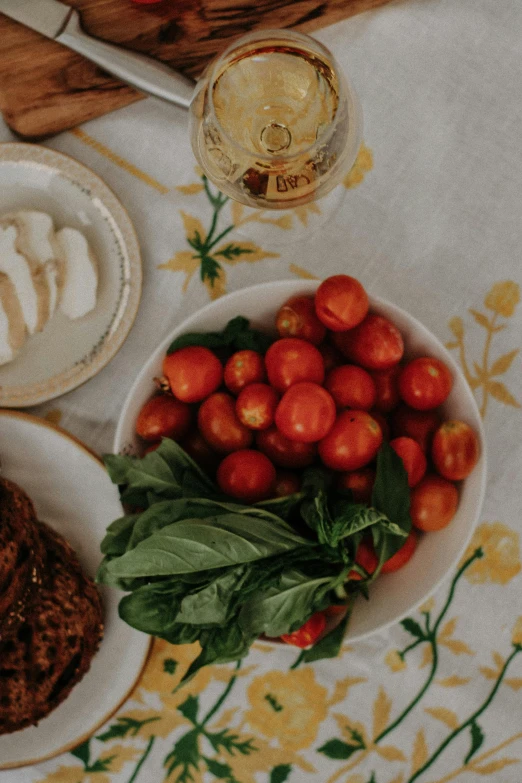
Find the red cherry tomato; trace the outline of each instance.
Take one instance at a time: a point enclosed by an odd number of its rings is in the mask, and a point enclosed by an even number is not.
[[[285,392],[277,407],[275,415],[275,422],[277,427],[283,435],[292,440],[305,443],[312,443],[321,440],[329,431],[334,423],[336,415],[336,409],[334,400],[327,390],[317,384],[308,382],[301,382],[293,385]]]
[[[413,360],[404,367],[399,376],[398,383],[400,396],[406,404],[417,410],[429,410],[440,406],[448,397],[452,389],[453,379],[448,367],[441,361],[435,358],[427,357],[421,357]]]
[[[368,573],[370,575],[374,573],[378,565],[378,558],[375,551],[371,537],[366,537],[361,540],[356,553],[355,563],[365,569]],[[349,572],[347,579],[352,580],[359,581],[364,578],[357,572],[353,570]]]
[[[387,418],[380,412],[375,410],[371,410],[370,414],[374,420],[378,423],[381,429],[383,436],[383,440],[389,441],[390,435],[390,429]]]
[[[451,420],[443,423],[435,433],[432,445],[432,457],[435,468],[440,475],[447,479],[455,481],[465,479],[471,473],[479,458],[480,448],[477,436],[473,429],[466,423],[461,421]]]
[[[284,468],[303,468],[308,466],[314,461],[317,451],[315,444],[298,442],[286,438],[275,426],[256,434],[256,442],[257,446],[263,453],[267,455],[276,466]]]
[[[214,475],[220,460],[219,456],[212,449],[197,429],[192,430],[181,440],[180,445],[189,456],[206,472],[210,475]]]
[[[440,423],[440,416],[435,410],[419,411],[409,408],[404,405],[400,405],[392,415],[392,429],[395,436],[404,436],[412,438],[417,441],[425,453],[427,453],[431,445],[433,435]]]
[[[384,317],[374,314],[369,314],[359,326],[349,331],[334,335],[334,343],[348,359],[369,370],[381,370],[386,369],[396,364],[401,360],[404,350],[404,344],[401,334],[395,325]]]
[[[320,441],[318,446],[319,454],[324,464],[333,470],[346,471],[356,470],[366,465],[375,457],[383,439],[381,428],[377,422],[365,411],[347,410],[339,414],[330,432]]]
[[[391,558],[384,563],[381,569],[382,574],[395,572],[403,567],[411,558],[416,550],[417,542],[417,533],[413,530],[410,532],[403,545]]]
[[[161,445],[161,441],[157,441],[159,442],[154,442],[149,444],[144,450],[143,452],[143,456],[154,451]]]
[[[376,388],[371,376],[367,371],[355,365],[342,365],[331,370],[326,377],[325,386],[332,396],[338,408],[350,408],[362,410],[369,410],[374,406],[376,398]]]
[[[240,422],[250,429],[257,430],[263,430],[273,425],[275,413],[279,400],[279,396],[275,390],[269,385],[261,383],[252,383],[240,392],[236,402],[236,413]]]
[[[295,383],[302,381],[309,381],[315,383],[322,384],[324,377],[324,365],[322,357],[317,348],[307,341],[296,338],[283,338],[273,343],[268,350],[265,357],[265,363],[270,383],[278,392],[283,392]]]
[[[217,483],[224,493],[248,503],[254,503],[272,496],[276,477],[275,467],[265,455],[258,451],[247,449],[242,449],[234,452],[225,457],[220,464],[217,471]]]
[[[322,355],[326,374],[335,368],[345,363],[345,359],[337,348],[332,344],[325,342],[319,345],[318,349]]]
[[[314,644],[322,634],[326,627],[326,618],[324,612],[316,612],[299,629],[289,634],[284,634],[280,637],[284,642],[301,648],[305,648]]]
[[[368,311],[369,303],[367,293],[359,281],[347,275],[340,274],[328,278],[322,282],[316,292],[315,299],[315,305],[317,316],[323,324],[333,331],[339,332],[351,329],[359,324],[365,317]]]
[[[200,407],[198,413],[198,426],[201,433],[210,446],[220,453],[228,453],[242,449],[246,449],[251,444],[253,437],[252,432],[239,421],[235,411],[235,399],[229,394],[222,392],[216,392],[205,400]]]
[[[423,477],[426,471],[427,465],[427,460],[419,444],[413,439],[406,437],[399,437],[390,441],[390,445],[401,459],[408,476],[408,486],[413,487],[417,485]]]
[[[376,472],[371,468],[363,468],[358,470],[344,473],[339,477],[338,488],[342,490],[349,490],[352,494],[354,502],[359,503],[370,503],[371,499],[372,491],[375,480]]]
[[[274,497],[285,497],[300,491],[301,483],[298,474],[290,471],[278,470],[276,473],[276,479],[274,487]]]
[[[191,410],[188,405],[168,395],[157,395],[148,400],[141,409],[136,422],[136,432],[143,439],[149,441],[155,441],[165,437],[177,440],[182,437],[188,431],[191,421]]]
[[[163,374],[167,377],[172,393],[180,400],[187,403],[199,402],[210,395],[221,385],[223,377],[223,367],[218,358],[207,348],[199,346],[189,346],[167,355],[163,362]]]
[[[280,337],[296,337],[309,341],[315,345],[319,345],[325,337],[326,331],[325,327],[318,318],[315,311],[314,297],[308,296],[295,296],[288,300],[281,308],[277,314],[276,319],[276,328]]]
[[[229,358],[225,365],[224,372],[224,382],[226,386],[231,393],[236,395],[249,384],[262,382],[266,376],[264,362],[262,355],[255,351],[246,349],[236,352]]]
[[[399,365],[394,365],[386,370],[374,371],[370,373],[375,385],[376,391],[376,399],[373,406],[381,413],[388,413],[398,405],[400,401],[398,386],[398,376],[401,369]]]
[[[458,506],[458,492],[455,485],[442,477],[432,474],[427,474],[411,492],[410,512],[413,525],[418,529],[425,531],[435,531],[446,527],[454,517]]]

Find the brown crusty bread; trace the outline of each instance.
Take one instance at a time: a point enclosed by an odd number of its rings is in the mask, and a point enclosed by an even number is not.
[[[62,702],[87,671],[103,637],[102,605],[98,590],[92,581],[84,574],[73,550],[63,537],[43,523],[37,523],[47,556],[44,580],[31,610],[14,635],[5,642],[0,654],[0,734],[14,731],[36,723]]]
[[[30,608],[38,589],[41,584],[45,557],[45,553],[37,525],[35,509],[31,501],[24,491],[13,482],[0,477],[0,651],[5,640],[15,633]]]

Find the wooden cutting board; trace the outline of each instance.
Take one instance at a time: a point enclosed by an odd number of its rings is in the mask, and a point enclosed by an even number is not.
[[[383,4],[389,0],[168,0],[153,5],[139,5],[127,0],[65,0],[80,11],[84,29],[94,36],[152,56],[193,77],[197,77],[207,62],[224,49],[232,39],[248,31],[269,28],[289,28],[310,32],[360,12]],[[143,98],[141,94],[109,76],[97,66],[62,46],[45,38],[0,14],[0,108],[7,123],[14,132],[25,139],[34,140],[54,134]]]

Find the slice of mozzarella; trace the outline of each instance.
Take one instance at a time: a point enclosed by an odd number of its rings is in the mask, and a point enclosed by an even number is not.
[[[22,210],[14,214],[13,219],[19,231],[17,247],[18,251],[27,257],[39,270],[32,270],[42,275],[46,281],[47,295],[47,315],[46,320],[54,314],[58,301],[59,286],[58,273],[57,249],[55,243],[54,225],[51,216],[43,212]]]
[[[12,360],[24,342],[26,337],[26,332],[23,315],[16,291],[11,281],[8,276],[0,272],[0,365],[8,362]]]
[[[56,233],[56,239],[63,271],[63,279],[59,306],[62,312],[73,320],[85,315],[95,307],[98,279],[96,260],[86,239],[82,233],[72,228],[64,228]]]
[[[16,291],[23,315],[23,320],[30,334],[35,333],[39,327],[39,309],[38,296],[29,261],[16,250],[17,228],[13,225],[0,226],[0,269],[11,281]]]

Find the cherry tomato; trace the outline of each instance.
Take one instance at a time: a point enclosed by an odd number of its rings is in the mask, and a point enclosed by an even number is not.
[[[251,350],[242,350],[233,354],[228,360],[225,365],[224,372],[224,382],[226,386],[231,393],[236,395],[249,384],[256,383],[264,381],[266,376],[264,362],[262,355],[255,351]]]
[[[221,385],[223,377],[223,366],[217,357],[207,348],[199,346],[188,346],[165,356],[163,363],[163,374],[167,377],[171,390],[175,397],[184,402],[189,403],[199,402],[210,395]]]
[[[217,483],[224,493],[248,503],[254,503],[272,496],[276,477],[276,471],[274,466],[268,458],[261,452],[249,449],[243,449],[234,452],[225,457],[220,464],[217,471]]]
[[[285,497],[300,491],[301,483],[298,474],[290,471],[278,470],[276,473],[276,479],[274,487],[274,497]]]
[[[280,637],[284,642],[301,648],[305,648],[315,643],[324,631],[326,626],[326,618],[324,612],[316,612],[299,629],[289,634],[284,634]]]
[[[324,365],[322,357],[317,348],[307,341],[297,338],[283,338],[273,343],[268,350],[265,357],[265,363],[270,383],[278,392],[283,392],[295,383],[302,381],[309,381],[315,383],[322,384],[324,377]]]
[[[159,442],[154,442],[149,444],[144,450],[143,452],[143,456],[154,451],[161,445],[161,441],[157,441]]]
[[[257,430],[263,430],[273,425],[275,413],[279,400],[279,396],[275,390],[267,384],[261,383],[252,383],[240,392],[236,402],[235,410],[240,422],[250,429]]]
[[[180,445],[189,456],[206,472],[210,475],[214,475],[220,460],[219,456],[212,449],[202,435],[197,429],[193,429],[180,441]]]
[[[327,390],[317,384],[308,382],[301,382],[293,385],[285,392],[277,407],[275,415],[275,422],[277,427],[283,435],[292,440],[305,443],[312,443],[321,440],[329,431],[333,425],[336,417],[336,409],[334,400]]]
[[[199,408],[198,415],[198,426],[201,433],[210,446],[220,453],[228,453],[242,449],[246,449],[251,444],[253,436],[251,431],[240,422],[235,411],[235,399],[230,395],[224,392],[216,392],[206,399]]]
[[[458,506],[458,492],[456,486],[448,480],[434,474],[427,474],[411,492],[410,511],[412,522],[415,527],[424,531],[436,531],[445,527],[452,521]]]
[[[315,299],[315,308],[318,317],[323,324],[333,331],[338,332],[354,328],[366,317],[369,307],[369,302],[367,294],[360,282],[354,278],[343,274],[328,277],[322,282],[316,292]]]
[[[408,476],[408,486],[413,487],[417,485],[423,477],[426,471],[427,465],[427,460],[419,444],[411,438],[405,437],[399,437],[390,441],[390,445],[401,459]]]
[[[332,396],[338,408],[351,408],[363,410],[370,410],[374,405],[376,398],[376,388],[371,376],[367,371],[355,365],[342,365],[331,370],[326,377],[325,386]]]
[[[316,315],[315,308],[314,297],[308,296],[295,296],[288,300],[281,308],[277,314],[276,319],[276,328],[280,337],[296,337],[309,341],[315,345],[319,345],[325,337],[326,332],[326,328]]]
[[[404,350],[404,343],[400,332],[394,324],[384,317],[374,314],[369,314],[356,328],[346,332],[334,335],[334,343],[348,359],[369,370],[381,370],[386,369],[396,364],[401,360]]]
[[[334,604],[325,609],[324,613],[327,618],[335,617],[344,616],[348,610],[348,606],[345,604]]]
[[[453,420],[444,422],[435,433],[432,445],[432,457],[434,465],[438,473],[445,478],[455,481],[464,479],[471,473],[479,458],[479,442],[476,434],[472,428],[464,422]]]
[[[327,373],[335,367],[337,367],[345,363],[345,359],[340,352],[334,345],[327,342],[319,344],[318,348],[323,358],[324,366]]]
[[[298,442],[286,438],[275,426],[256,434],[256,442],[257,446],[263,453],[267,455],[276,466],[286,468],[303,468],[308,466],[314,461],[317,451],[315,444]]]
[[[417,534],[413,529],[409,534],[401,548],[388,560],[383,565],[380,573],[391,573],[400,569],[410,560],[414,553],[417,545]]]
[[[395,436],[406,436],[412,438],[417,441],[426,454],[430,447],[433,435],[440,423],[440,416],[435,410],[423,411],[419,411],[409,408],[402,404],[392,415],[392,429]]]
[[[359,503],[370,503],[371,499],[372,491],[375,480],[376,472],[371,468],[363,468],[358,470],[344,473],[339,477],[338,488],[342,490],[347,490],[351,491],[354,502]]]
[[[421,357],[413,360],[404,367],[399,376],[398,383],[400,396],[407,405],[417,410],[428,410],[438,407],[446,400],[452,390],[453,379],[448,367],[441,361],[435,358],[427,357]]]
[[[387,420],[385,416],[380,412],[375,410],[371,410],[370,414],[374,420],[378,423],[381,429],[383,436],[383,440],[389,441],[390,435],[390,428]]]
[[[141,409],[136,422],[136,432],[143,439],[149,441],[155,441],[165,437],[172,438],[178,440],[188,431],[191,421],[191,410],[188,405],[168,395],[157,395],[148,400]]]
[[[366,537],[361,540],[356,553],[355,563],[365,569],[368,573],[370,575],[374,573],[378,565],[378,558],[375,551],[371,537]],[[363,579],[363,576],[353,570],[349,572],[347,579],[352,580],[359,581]]]
[[[378,423],[365,411],[347,410],[339,414],[330,432],[320,441],[318,446],[319,454],[324,464],[333,470],[346,471],[356,470],[366,465],[375,457],[383,439],[382,431]]]
[[[375,385],[376,391],[376,398],[373,406],[381,413],[388,413],[398,405],[400,401],[398,386],[398,376],[401,369],[399,365],[394,365],[387,369],[370,373]]]

